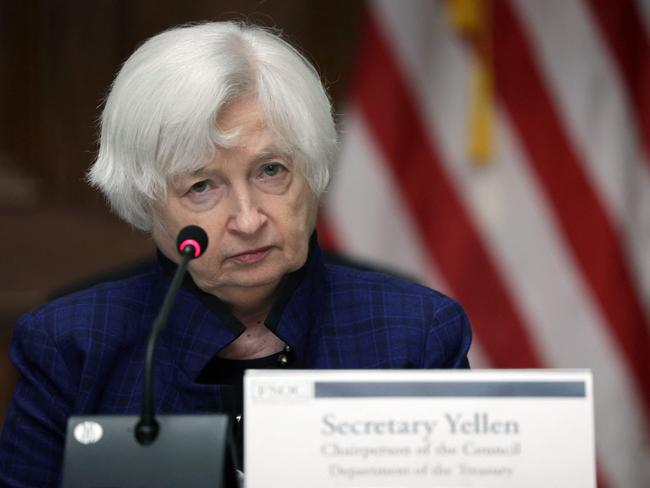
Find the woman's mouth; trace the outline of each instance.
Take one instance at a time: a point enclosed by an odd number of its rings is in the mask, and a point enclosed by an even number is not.
[[[249,250],[230,256],[228,259],[236,262],[240,264],[246,264],[244,265],[254,264],[264,259],[272,247],[270,246]]]

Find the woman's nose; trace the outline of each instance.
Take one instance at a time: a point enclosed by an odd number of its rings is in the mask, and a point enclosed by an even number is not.
[[[235,189],[233,192],[233,208],[228,227],[230,231],[246,235],[252,235],[259,231],[267,221],[267,217],[260,207],[255,195],[249,189]]]

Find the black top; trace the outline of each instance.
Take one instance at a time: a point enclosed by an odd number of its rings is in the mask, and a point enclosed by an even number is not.
[[[287,345],[283,350],[272,355],[260,358],[239,360],[233,359],[226,359],[214,356],[200,373],[197,379],[197,383],[208,384],[217,384],[221,386],[224,411],[235,421],[233,434],[237,450],[237,457],[234,461],[237,468],[243,471],[243,377],[246,369],[267,369],[289,367],[291,359],[291,349]]]
[[[246,369],[269,369],[283,367],[288,364],[290,349],[286,346],[284,350],[269,356],[253,359],[226,359],[214,356],[198,376],[197,382],[203,384],[217,384],[222,386],[224,403],[224,410],[235,417],[243,414],[243,376]]]

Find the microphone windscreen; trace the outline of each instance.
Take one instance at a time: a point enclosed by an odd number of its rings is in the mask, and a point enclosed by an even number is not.
[[[193,254],[193,258],[197,258],[204,253],[208,245],[208,237],[205,231],[201,227],[194,225],[190,225],[183,228],[179,233],[177,239],[177,249],[182,255],[188,246],[192,246],[194,250]]]

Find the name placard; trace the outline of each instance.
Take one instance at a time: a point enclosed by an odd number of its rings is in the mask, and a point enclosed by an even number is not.
[[[245,467],[247,488],[287,487],[463,487],[596,488],[592,377],[589,371],[564,370],[380,371],[313,371],[258,370],[247,372],[245,378]]]

